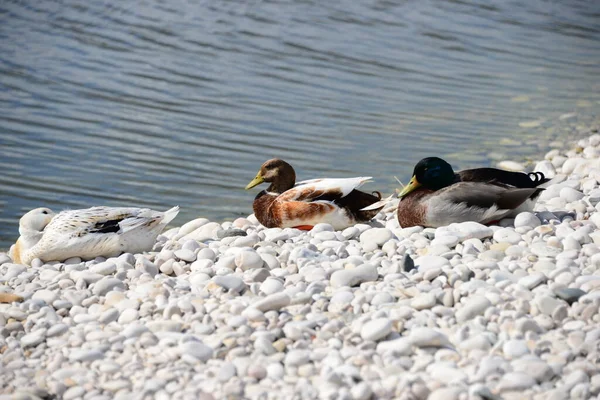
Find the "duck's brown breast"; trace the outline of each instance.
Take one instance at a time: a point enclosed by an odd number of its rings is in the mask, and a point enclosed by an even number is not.
[[[404,197],[399,203],[397,211],[397,215],[398,221],[401,227],[404,228],[415,226],[426,226],[427,222],[426,213],[427,215],[427,206],[425,202],[429,194],[434,192],[427,190],[421,190],[417,189]]]
[[[256,197],[253,203],[253,210],[256,217],[260,223],[264,226],[268,228],[278,227],[281,226],[281,219],[276,215],[274,215],[272,206],[277,197],[276,195],[270,194],[265,191],[261,191]]]

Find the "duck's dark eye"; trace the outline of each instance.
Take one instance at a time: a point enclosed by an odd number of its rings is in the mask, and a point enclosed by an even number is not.
[[[48,212],[44,210],[43,212],[42,210],[42,214],[48,214]]]

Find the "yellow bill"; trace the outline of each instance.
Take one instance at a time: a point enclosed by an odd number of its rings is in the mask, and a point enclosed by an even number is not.
[[[245,190],[251,189],[252,188],[264,182],[264,180],[260,173],[260,171],[256,176],[245,188]]]
[[[408,184],[403,189],[400,193],[399,196],[401,198],[405,196],[416,189],[421,186],[421,183],[419,183],[416,177],[417,176],[413,176]]]

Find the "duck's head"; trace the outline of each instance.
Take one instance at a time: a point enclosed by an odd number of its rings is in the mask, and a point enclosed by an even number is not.
[[[286,162],[280,159],[270,159],[263,164],[260,169],[255,178],[246,186],[246,190],[250,189],[264,182],[272,183],[269,187],[268,191],[272,192],[281,193],[293,187],[296,179],[295,172],[292,166]]]
[[[414,169],[412,178],[407,186],[406,185],[400,194],[401,198],[419,187],[423,187],[430,190],[438,190],[451,185],[454,181],[455,175],[451,165],[441,158],[435,157],[429,157],[423,159],[417,163]]]
[[[34,233],[41,233],[50,222],[55,215],[53,211],[48,208],[42,208],[44,207],[34,209],[28,212],[21,217],[19,221],[19,231],[21,235],[26,235]]]

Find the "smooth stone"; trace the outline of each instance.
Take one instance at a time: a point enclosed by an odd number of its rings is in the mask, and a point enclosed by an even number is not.
[[[329,231],[323,231],[315,234],[314,233],[314,238],[323,242],[326,241],[336,241],[337,239],[335,232]]]
[[[252,250],[243,250],[238,253],[235,257],[235,265],[244,271],[251,269],[255,269],[262,268],[264,264],[263,260],[259,254]]]
[[[367,382],[359,382],[352,386],[350,390],[350,393],[352,400],[367,400],[371,399],[373,395],[373,391]]]
[[[251,307],[263,312],[274,310],[278,310],[289,305],[291,301],[290,295],[282,292],[272,294],[252,304],[251,303]]]
[[[534,169],[534,171],[543,173],[545,177],[551,179],[555,177],[556,175],[556,170],[553,164],[548,160],[544,160],[537,163]]]
[[[198,252],[196,256],[197,260],[209,260],[214,261],[216,257],[215,251],[209,248],[203,248]],[[196,262],[194,262],[193,266]]]
[[[455,387],[444,387],[436,389],[430,393],[426,400],[459,400],[461,394],[465,392],[462,388],[454,386]]]
[[[455,316],[458,323],[463,323],[474,318],[475,317],[484,313],[487,308],[491,306],[491,302],[486,298],[482,296],[475,296],[470,299],[467,302],[464,306],[456,311]]]
[[[416,259],[415,263],[417,266],[419,271],[426,271],[432,269],[442,268],[449,265],[449,260],[445,257],[433,255],[426,255]]]
[[[514,220],[514,224],[515,228],[525,227],[534,228],[541,225],[541,222],[538,217],[534,214],[530,212],[521,212],[516,216]]]
[[[360,232],[361,231],[357,228],[353,226],[347,228],[342,231],[342,236],[347,240],[351,239],[357,236]]]
[[[247,232],[241,229],[230,228],[232,229],[221,230],[217,231],[217,235],[218,239],[222,239],[228,237],[247,236]]]
[[[420,347],[452,347],[452,346],[447,336],[441,332],[430,328],[422,327],[418,327],[420,328],[415,328],[410,331],[409,339],[411,343],[415,346]]]
[[[68,358],[72,361],[86,362],[98,360],[104,358],[104,354],[102,351],[94,349],[73,349],[75,350],[70,350]]]
[[[439,245],[446,246],[450,248],[454,248],[460,241],[459,237],[451,235],[446,235],[444,236],[438,236],[433,239],[430,244],[432,246],[437,246]]]
[[[527,374],[522,372],[508,372],[501,377],[500,381],[497,386],[497,390],[501,392],[523,391],[528,389],[537,384],[534,378]]]
[[[382,246],[382,245],[393,237],[392,231],[386,228],[374,228],[367,230],[360,235],[360,243],[366,243],[368,242],[373,243],[378,246]]]
[[[584,196],[585,195],[581,192],[572,188],[568,187],[563,187],[560,191],[560,197],[564,199],[565,201],[569,202],[573,202],[581,200]]]
[[[125,290],[126,288],[123,282],[117,278],[105,277],[100,280],[94,284],[93,293],[98,296],[103,296],[110,291],[116,289],[120,289]]]
[[[227,275],[223,276],[216,276],[211,279],[216,284],[222,287],[227,290],[231,290],[237,293],[239,293],[246,289],[246,285],[241,278],[233,275]]]
[[[493,235],[493,230],[489,227],[479,223],[471,221],[459,223],[453,223],[445,227],[440,227],[435,230],[436,239],[439,236],[447,236],[449,235],[457,237],[462,241],[475,238],[476,239],[484,239]]]
[[[562,251],[562,249],[552,246],[548,246],[545,242],[536,242],[530,245],[530,249],[531,253],[541,257],[549,257],[553,258],[559,255]]]
[[[149,331],[149,329],[144,325],[142,325],[137,323],[135,324],[129,324],[121,333],[122,336],[128,339],[132,338],[136,338]]]
[[[506,242],[515,245],[519,243],[522,239],[522,236],[516,232],[514,229],[506,227],[507,228],[502,228],[495,231],[493,235],[493,239],[498,242]]]
[[[108,261],[106,261],[92,266],[90,269],[91,272],[106,276],[106,275],[110,275],[115,273],[117,269],[116,264],[112,262]]]
[[[570,305],[579,300],[580,297],[585,296],[586,292],[580,289],[576,288],[559,288],[554,290],[555,295],[559,298],[565,301]]]
[[[60,336],[67,332],[70,328],[65,324],[60,323],[50,327],[46,333],[46,337],[51,337]]]
[[[545,315],[552,316],[555,310],[565,303],[555,298],[546,295],[542,295],[534,298],[534,302],[539,310]]]
[[[396,339],[385,341],[380,341],[377,345],[376,350],[380,353],[391,353],[395,356],[405,356],[409,355],[413,353],[413,344],[411,340],[407,337],[401,337]]]
[[[377,280],[378,276],[377,268],[368,264],[364,264],[355,268],[340,270],[333,273],[330,279],[330,283],[332,287],[353,286],[357,286],[364,282],[374,281]]]
[[[58,293],[55,292],[50,290],[44,289],[42,289],[37,291],[33,294],[32,299],[36,300],[40,300],[44,302],[49,305],[53,304],[58,298]]]
[[[107,324],[111,322],[116,321],[119,317],[119,311],[115,308],[112,307],[102,312],[98,318],[98,322],[103,324]]]
[[[287,353],[285,357],[284,364],[288,367],[296,367],[308,363],[310,360],[310,351],[302,349],[292,349]]]
[[[260,286],[260,291],[264,293],[266,295],[271,295],[282,291],[284,286],[282,282],[278,279],[272,278],[267,278]]]
[[[524,358],[517,360],[512,361],[513,370],[516,372],[520,372],[525,373],[531,376],[538,382],[543,382],[548,381],[553,378],[554,372],[548,363],[538,358],[528,358],[524,357]]]
[[[217,262],[215,263],[214,268],[215,270],[226,269],[233,270],[237,267],[235,261],[236,257],[234,256],[221,256]]]
[[[183,237],[193,232],[199,228],[211,222],[206,218],[197,218],[182,225],[175,236],[173,238],[174,240],[178,240]]]
[[[135,265],[135,269],[143,273],[147,273],[151,276],[153,277],[157,275],[159,271],[158,267],[152,262],[144,257],[138,257],[136,260]]]
[[[63,393],[62,398],[65,400],[71,400],[76,399],[82,397],[86,392],[86,391],[83,387],[79,386],[74,386],[70,387]]]
[[[207,361],[212,357],[213,353],[213,349],[206,345],[202,342],[194,340],[190,340],[179,344],[179,349],[182,355],[187,355],[192,357],[203,362]]]
[[[385,337],[390,333],[392,329],[392,325],[391,321],[387,318],[379,318],[367,322],[363,326],[361,330],[361,337],[365,340],[373,341],[377,341]]]
[[[176,257],[180,260],[190,263],[195,261],[196,259],[196,254],[192,250],[181,248],[183,249],[176,250],[174,253],[175,257]]]
[[[46,335],[46,329],[43,330],[38,330],[25,335],[20,339],[20,342],[24,349],[25,348],[30,347],[34,347],[45,341]]]
[[[435,306],[436,302],[436,296],[432,293],[423,293],[412,299],[411,305],[414,309],[419,310],[429,309]]]
[[[157,332],[181,332],[183,328],[183,323],[178,321],[170,320],[156,320],[154,321],[150,321],[146,323],[147,328],[151,331],[156,333]]]
[[[397,300],[394,296],[387,292],[380,292],[375,295],[371,301],[371,305],[372,305],[376,306],[384,304],[393,303]]]
[[[509,340],[504,343],[503,347],[502,347],[504,355],[510,359],[514,359],[518,358],[530,352],[528,348],[525,340]]]
[[[258,268],[260,269],[255,269],[251,270],[250,275],[250,280],[257,283],[264,282],[267,278],[271,276],[270,272],[268,269],[264,268]]]
[[[540,272],[535,272],[531,274],[523,277],[518,280],[518,284],[525,287],[530,290],[531,290],[543,283],[547,281],[546,275]]]
[[[122,311],[118,318],[118,323],[124,325],[122,324],[127,324],[132,322],[138,319],[139,315],[139,312],[135,309],[129,308]]]

